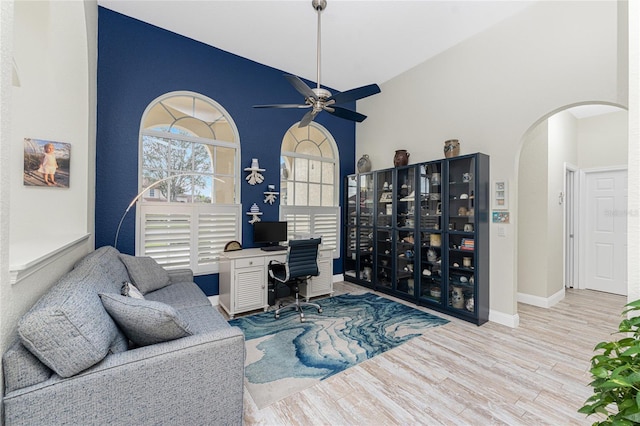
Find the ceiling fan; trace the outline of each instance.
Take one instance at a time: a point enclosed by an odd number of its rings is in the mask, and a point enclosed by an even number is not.
[[[378,84],[372,84],[356,88],[332,95],[328,90],[321,88],[320,78],[321,50],[321,12],[327,7],[327,0],[312,0],[312,6],[317,12],[317,88],[309,88],[300,78],[294,75],[283,75],[295,89],[304,96],[305,104],[284,104],[254,105],[254,108],[312,108],[303,117],[300,122],[299,127],[306,127],[323,110],[337,117],[357,122],[361,122],[368,118],[364,115],[359,113],[336,105],[361,99],[381,92]]]

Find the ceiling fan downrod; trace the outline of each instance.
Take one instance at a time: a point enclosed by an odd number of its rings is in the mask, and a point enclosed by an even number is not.
[[[312,4],[313,8],[317,11],[317,88],[320,92],[321,72],[321,15],[322,11],[326,8],[327,4],[327,0],[312,0]]]

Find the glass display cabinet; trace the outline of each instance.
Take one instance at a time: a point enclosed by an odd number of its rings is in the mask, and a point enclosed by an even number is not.
[[[369,286],[373,284],[373,238],[374,202],[373,175],[369,173],[360,175],[349,175],[346,180],[346,190],[347,202],[345,224],[345,247],[344,270],[345,279]]]
[[[344,211],[343,229],[344,241],[344,275],[346,279],[350,278],[354,279],[358,276],[357,257],[358,250],[357,243],[358,224],[357,211],[357,186],[358,182],[357,175],[351,175],[346,177],[346,182],[345,189],[346,199]]]
[[[420,213],[419,221],[420,237],[420,250],[419,257],[420,261],[418,273],[420,291],[418,297],[432,303],[441,304],[443,299],[442,272],[442,191],[442,162],[438,161],[419,165],[419,181],[420,193],[419,197]]]
[[[415,256],[416,198],[416,184],[415,165],[396,169],[396,188],[394,192],[396,207],[396,211],[394,223],[395,259],[395,283],[394,290],[403,296],[415,296]]]
[[[349,176],[346,180],[347,213],[345,231],[345,279],[370,287],[480,325],[488,320],[489,300],[489,156],[477,153],[364,174]]]
[[[471,321],[480,324],[488,321],[489,287],[488,274],[489,262],[489,237],[488,233],[489,203],[489,158],[481,153],[448,159],[446,163],[447,173],[447,204],[445,208],[447,221],[446,240],[446,252],[444,256],[447,280],[446,299],[447,308],[459,317],[467,317]]]

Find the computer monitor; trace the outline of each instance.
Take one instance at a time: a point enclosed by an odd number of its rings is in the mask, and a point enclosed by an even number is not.
[[[261,221],[253,224],[253,242],[256,244],[265,244],[275,246],[279,245],[279,243],[287,241],[287,221]]]

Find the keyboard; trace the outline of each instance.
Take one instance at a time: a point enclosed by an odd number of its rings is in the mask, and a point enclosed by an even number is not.
[[[287,246],[279,245],[273,245],[275,246],[271,246],[261,247],[261,250],[264,251],[270,252],[271,251],[282,251],[287,250]]]

